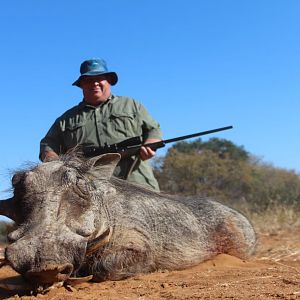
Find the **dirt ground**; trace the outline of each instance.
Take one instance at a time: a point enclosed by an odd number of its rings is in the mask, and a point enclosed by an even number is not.
[[[23,282],[19,275],[8,267],[0,268],[0,286],[11,286],[13,290],[8,292],[0,287],[0,299],[20,299],[24,300],[35,299],[49,300],[90,299],[137,299],[141,300],[152,299],[300,299],[300,229],[289,230],[270,234],[258,234],[259,240],[256,254],[251,260],[245,261],[226,255],[220,255],[214,259],[187,270],[167,272],[160,272],[144,275],[121,281],[113,281],[101,283],[82,283],[72,287],[57,287],[44,294],[32,295],[28,292],[24,291]]]

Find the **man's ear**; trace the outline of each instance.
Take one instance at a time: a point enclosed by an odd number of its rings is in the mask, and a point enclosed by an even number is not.
[[[92,158],[88,160],[89,170],[88,172],[92,174],[95,177],[99,179],[110,179],[113,174],[114,170],[121,158],[121,155],[117,153],[109,153],[107,154],[103,154]]]

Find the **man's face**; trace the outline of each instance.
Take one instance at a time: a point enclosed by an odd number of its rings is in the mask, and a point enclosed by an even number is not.
[[[82,87],[85,102],[92,105],[98,105],[106,101],[110,95],[111,91],[110,86],[109,79],[106,75],[102,75],[100,76],[88,76],[81,79],[80,84],[81,89]]]

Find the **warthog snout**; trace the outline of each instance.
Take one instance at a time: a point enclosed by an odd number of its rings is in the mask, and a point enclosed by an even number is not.
[[[29,270],[25,273],[26,278],[33,282],[37,282],[41,284],[51,284],[55,282],[58,282],[67,280],[71,275],[73,271],[73,265],[68,263],[61,265],[48,265],[42,268]]]

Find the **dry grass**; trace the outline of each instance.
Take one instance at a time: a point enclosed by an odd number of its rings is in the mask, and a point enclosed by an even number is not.
[[[259,232],[274,233],[284,230],[288,230],[290,228],[300,228],[300,212],[294,209],[294,207],[290,207],[278,205],[271,207],[266,210],[262,212],[253,212],[248,216],[254,225],[254,226]]]
[[[251,221],[258,235],[258,251],[257,256],[261,260],[267,260],[286,267],[295,272],[300,273],[300,271],[291,266],[291,262],[296,262],[300,260],[300,212],[293,206],[286,206],[277,204],[269,207],[267,210],[260,212],[255,211],[255,212],[248,210],[244,212]]]
[[[248,205],[244,204],[243,206],[232,206],[236,209],[245,215],[251,222],[255,228],[257,232],[264,234],[275,234],[281,231],[298,228],[300,229],[300,213],[299,209],[296,209],[296,206],[287,206],[278,204],[270,205],[267,209],[260,211],[258,209],[254,210]]]

